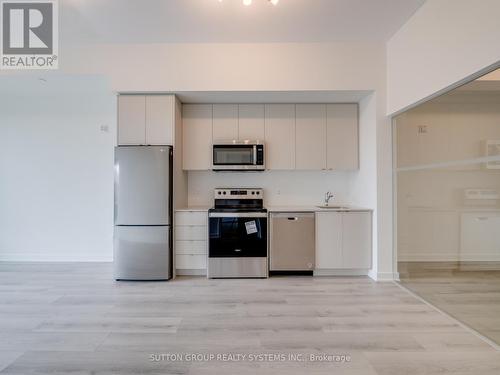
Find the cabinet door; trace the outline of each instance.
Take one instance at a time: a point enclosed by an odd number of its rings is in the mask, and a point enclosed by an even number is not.
[[[347,212],[342,214],[342,268],[347,269],[367,269],[371,268],[372,260],[372,233],[371,212]]]
[[[266,169],[283,170],[295,169],[295,105],[291,104],[272,104],[265,106],[265,115],[266,165]]]
[[[257,140],[264,141],[265,137],[264,109],[264,105],[258,104],[240,104],[238,107],[238,138],[240,141],[247,140]]]
[[[145,96],[141,95],[120,95],[118,98],[118,145],[141,145],[145,144],[145,124],[146,118],[145,111],[146,113]]]
[[[496,212],[474,212],[472,213],[462,213],[460,221],[460,260],[467,261],[477,259],[493,261],[500,256],[500,213]]]
[[[238,104],[213,104],[213,141],[223,141],[238,140]]]
[[[316,265],[316,269],[337,269],[342,268],[342,214],[337,212],[316,212],[316,252],[315,257]]]
[[[173,95],[148,95],[146,98],[146,144],[151,145],[173,145],[173,131],[175,107],[175,100]]]
[[[309,170],[317,170],[326,169],[326,105],[318,104],[298,104],[296,107],[296,169]]]
[[[183,107],[183,170],[207,170],[211,168],[212,125],[212,105],[208,104],[185,104]]]
[[[357,104],[329,104],[327,107],[327,168],[337,170],[354,170],[359,168],[358,153],[358,108]]]

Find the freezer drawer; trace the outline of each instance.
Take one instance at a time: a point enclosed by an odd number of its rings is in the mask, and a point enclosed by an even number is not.
[[[312,271],[315,264],[315,218],[314,213],[271,213],[270,244],[270,271]]]
[[[171,175],[171,147],[165,146],[124,146],[115,148],[115,225],[171,225],[170,209]]]
[[[172,260],[170,244],[171,232],[170,226],[115,226],[114,241],[114,265],[115,279],[120,280],[163,280],[172,278]]]

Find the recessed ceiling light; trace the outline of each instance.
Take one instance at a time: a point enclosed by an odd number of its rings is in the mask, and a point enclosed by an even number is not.
[[[243,0],[243,4],[246,6],[248,6],[252,4],[252,0]]]

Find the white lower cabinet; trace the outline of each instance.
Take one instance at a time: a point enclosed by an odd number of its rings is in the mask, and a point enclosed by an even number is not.
[[[175,231],[175,236],[176,240],[196,240],[200,241],[206,240],[207,234],[207,226],[192,225],[187,226],[176,226]]]
[[[316,269],[335,269],[342,268],[342,218],[341,213],[317,212],[315,220],[316,224],[316,236],[315,240],[316,244],[316,251],[315,255],[316,263]]]
[[[324,271],[350,271],[362,272],[371,269],[372,249],[372,223],[371,212],[367,211],[361,212],[316,212],[316,266],[315,273],[319,274],[328,274]]]
[[[204,275],[207,267],[207,255],[185,254],[176,254],[176,269],[178,275],[190,275],[197,274]],[[200,270],[203,272],[196,272],[196,270]]]
[[[372,231],[371,212],[349,212],[345,213],[342,213],[342,268],[351,269],[370,269],[372,262]]]
[[[176,240],[176,254],[181,254],[200,255],[207,254],[207,241],[203,240],[204,241],[196,240]]]
[[[174,246],[176,270],[178,275],[206,275],[208,244],[208,215],[206,211],[186,211],[184,210],[175,212]]]

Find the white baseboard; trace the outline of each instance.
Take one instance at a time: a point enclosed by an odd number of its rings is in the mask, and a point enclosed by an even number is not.
[[[205,269],[176,269],[176,275],[179,276],[206,276],[207,274],[207,270]]]
[[[397,272],[381,272],[375,273],[377,272],[370,271],[368,274],[369,277],[376,281],[381,282],[392,281],[399,280],[399,273]]]
[[[488,253],[461,253],[459,254],[455,252],[453,253],[434,253],[418,252],[417,251],[410,253],[398,253],[398,262],[446,262],[469,261],[492,261],[496,262],[500,261],[500,254]]]
[[[319,269],[313,271],[313,276],[367,276],[369,271],[365,269]]]
[[[367,275],[372,279],[375,281],[377,281],[377,275],[376,270],[375,272],[372,268],[371,271],[370,269]]]
[[[63,254],[59,253],[53,254],[29,253],[5,253],[0,252],[0,261],[5,262],[113,262],[113,257],[112,253],[103,255],[97,254],[73,254],[69,253]]]

